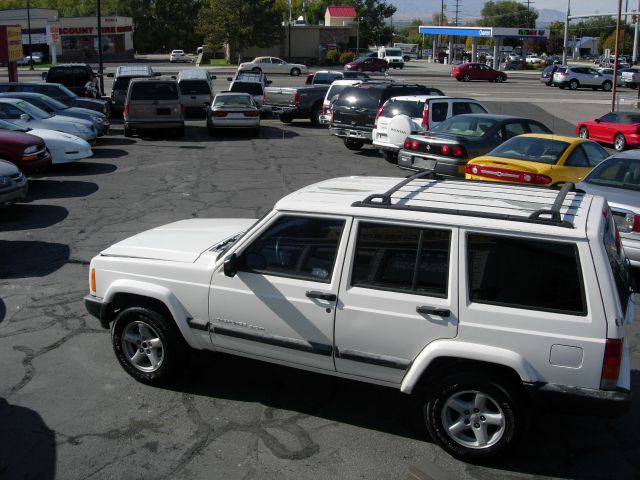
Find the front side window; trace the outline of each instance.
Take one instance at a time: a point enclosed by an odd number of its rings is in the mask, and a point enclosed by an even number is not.
[[[449,272],[449,256],[451,237],[451,231],[362,222],[359,227],[354,263],[352,271],[351,285],[366,288],[395,291],[446,298]]]
[[[334,268],[338,248],[345,223],[345,219],[333,219],[306,217],[283,216],[279,218],[248,247],[241,255],[239,260],[240,270],[253,273],[297,278],[325,283],[330,283]]]
[[[562,313],[573,315],[586,315],[587,311],[578,250],[576,244],[522,238],[498,236],[470,233],[467,238],[468,278],[468,289],[471,302]]]
[[[600,118],[600,121],[604,123],[617,123],[617,115],[612,113],[607,113],[609,114],[606,114]]]

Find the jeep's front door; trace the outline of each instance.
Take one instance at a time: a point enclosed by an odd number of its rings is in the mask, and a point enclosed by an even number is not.
[[[333,360],[333,332],[339,282],[346,241],[350,221],[343,217],[316,215],[281,215],[275,217],[259,231],[246,246],[240,246],[237,253],[237,274],[227,278],[221,268],[214,273],[211,285],[209,310],[211,338],[215,347],[241,352],[254,356],[335,371]]]
[[[458,229],[439,226],[427,227],[397,223],[381,223],[362,219],[355,220],[347,249],[340,290],[335,329],[335,359],[337,371],[399,384],[415,358],[428,344],[438,339],[451,338],[457,336],[458,316],[458,280],[457,261]]]

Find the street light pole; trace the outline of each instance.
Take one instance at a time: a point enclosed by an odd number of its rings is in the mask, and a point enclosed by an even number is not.
[[[616,28],[615,47],[614,56],[613,79],[612,97],[611,108],[611,112],[615,111],[615,105],[617,85],[618,59],[619,52],[620,34],[621,11],[622,7],[622,0],[618,0],[618,7]]]
[[[356,48],[356,57],[358,57],[359,53],[359,29],[360,17],[357,17],[357,29]]]
[[[102,38],[101,23],[101,11],[100,0],[96,0],[97,19],[98,39],[98,48],[99,68],[100,96],[104,95],[104,89],[103,66]]]
[[[31,27],[30,18],[30,2],[31,1],[27,0],[27,9],[28,31],[28,35],[29,57],[29,66],[30,70],[34,70],[34,67],[32,53]]]
[[[562,64],[565,65],[567,64],[567,60],[568,38],[568,28],[570,12],[570,0],[567,0],[567,12],[565,21],[564,34],[563,53]]]
[[[289,11],[288,32],[288,60],[290,64],[292,60],[291,53],[291,31],[292,11],[292,2],[293,1],[289,0]]]

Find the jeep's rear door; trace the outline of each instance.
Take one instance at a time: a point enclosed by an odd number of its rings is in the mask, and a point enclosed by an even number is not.
[[[358,87],[351,87],[344,89],[334,104],[333,109],[333,124],[336,126],[341,126],[346,128],[373,129],[375,114],[379,105],[381,91],[377,88],[371,88],[366,85]]]
[[[355,219],[346,254],[339,295],[339,306],[336,313],[335,336],[335,362],[337,371],[399,384],[415,357],[430,343],[439,339],[453,338],[457,335],[458,321],[458,271],[456,267],[458,254],[458,229],[438,226],[421,227],[414,224],[380,222],[363,219]]]

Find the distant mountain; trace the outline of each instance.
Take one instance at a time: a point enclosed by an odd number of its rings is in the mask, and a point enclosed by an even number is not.
[[[393,17],[394,24],[400,25],[411,21],[416,18],[422,19],[425,24],[429,23],[434,13],[440,13],[439,7],[440,2],[434,1],[426,2],[423,0],[389,0],[389,2],[396,6],[397,10]],[[460,25],[481,18],[480,12],[487,0],[460,0],[458,19]],[[550,9],[537,9],[539,14],[537,26],[544,27],[555,21],[564,20],[566,14],[561,11]],[[452,20],[455,18],[455,14],[456,4],[454,0],[445,0],[445,12],[448,18]]]

